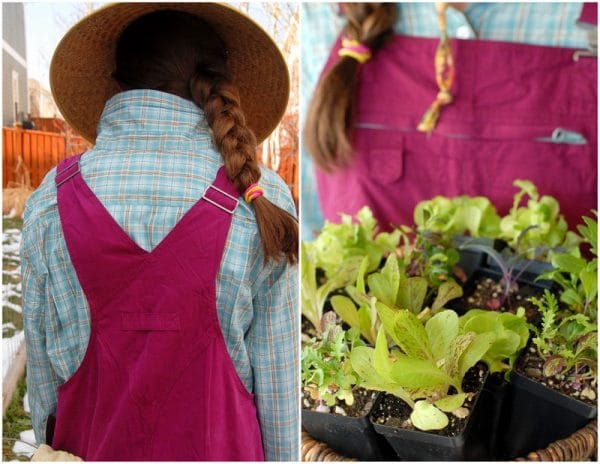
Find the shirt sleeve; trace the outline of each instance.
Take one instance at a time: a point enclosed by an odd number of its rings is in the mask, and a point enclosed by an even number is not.
[[[258,289],[253,299],[254,317],[248,333],[249,356],[253,371],[255,400],[261,428],[266,461],[298,461],[299,419],[298,387],[299,383],[298,372],[299,367],[298,338],[299,329],[297,265],[290,265],[284,260],[273,264],[271,270]]]
[[[54,371],[47,353],[46,344],[46,321],[47,301],[45,297],[46,287],[46,273],[42,272],[34,267],[33,260],[35,255],[30,248],[34,242],[34,225],[28,225],[26,220],[23,230],[23,241],[21,251],[22,280],[23,320],[25,335],[27,359],[27,388],[31,411],[33,427],[37,443],[42,445],[46,441],[46,425],[48,416],[54,412],[57,404],[57,390],[60,380]]]

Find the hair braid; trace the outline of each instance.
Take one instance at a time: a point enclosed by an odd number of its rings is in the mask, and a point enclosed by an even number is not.
[[[322,77],[309,106],[304,132],[304,137],[309,151],[317,164],[324,170],[328,172],[345,165],[351,160],[351,144],[349,138],[349,130],[352,126],[354,115],[354,104],[359,64],[353,57],[340,57],[336,64]],[[344,3],[344,10],[348,21],[343,32],[350,38],[356,40],[370,48],[374,52],[382,47],[392,32],[397,16],[397,9],[394,3]]]
[[[261,173],[256,154],[256,138],[246,123],[245,117],[241,107],[238,89],[228,78],[226,47],[213,29],[198,17],[181,11],[163,10],[140,17],[128,26],[119,39],[116,56],[116,67],[113,76],[123,89],[143,88],[160,90],[191,100],[204,111],[208,123],[212,130],[213,142],[222,156],[228,176],[241,195],[249,185],[260,180]],[[286,257],[289,262],[296,262],[298,254],[298,225],[295,218],[262,196],[252,201],[266,261]]]
[[[241,195],[252,184],[259,181],[261,173],[256,154],[256,138],[246,124],[245,117],[240,105],[240,99],[237,87],[222,75],[208,75],[204,73],[197,73],[190,82],[190,91],[192,98],[204,112],[208,123],[212,130],[213,142],[222,155],[228,176]],[[283,253],[290,262],[296,262],[298,254],[298,224],[293,216],[276,206],[263,196],[253,200],[259,232],[266,260],[280,258]]]

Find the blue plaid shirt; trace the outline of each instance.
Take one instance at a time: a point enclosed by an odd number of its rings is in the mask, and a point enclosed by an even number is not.
[[[81,159],[81,172],[86,181],[115,219],[138,245],[147,250],[152,250],[196,201],[213,180],[222,162],[220,154],[213,148],[208,127],[202,113],[192,102],[158,91],[134,90],[118,94],[108,101],[101,118],[96,145]],[[297,267],[282,262],[263,265],[262,249],[252,207],[241,201],[234,215],[217,280],[217,307],[219,320],[229,352],[238,373],[248,390],[254,392],[267,460],[298,460],[298,341]],[[68,255],[57,210],[55,173],[53,169],[27,202],[22,240],[23,312],[27,346],[27,383],[36,441],[44,443],[46,417],[55,411],[57,388],[72,375],[81,363],[90,335],[89,307]],[[295,208],[288,188],[280,177],[263,167],[261,181],[266,197],[295,216]]]
[[[586,49],[588,44],[587,30],[576,25],[583,4],[575,3],[470,3],[463,12],[449,7],[446,14],[448,35],[460,39],[481,39]],[[338,14],[337,4],[303,3],[301,11],[301,64],[302,82],[300,98],[302,129],[310,100],[330,51],[345,22],[345,17]],[[302,239],[311,240],[324,224],[317,196],[313,161],[304,147],[301,152],[301,201]],[[396,33],[422,37],[440,37],[435,3],[398,3],[399,15],[394,28]],[[432,77],[434,71],[432,55]],[[460,73],[460,63],[456,64]]]

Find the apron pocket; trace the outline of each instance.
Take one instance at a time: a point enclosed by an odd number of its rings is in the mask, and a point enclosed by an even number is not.
[[[121,312],[121,329],[127,331],[180,331],[180,323],[178,313],[156,313],[134,312]]]
[[[353,144],[355,152],[360,152],[354,154],[354,158],[365,163],[365,174],[375,181],[385,184],[390,184],[396,182],[402,178],[404,169],[403,154],[404,148],[403,137],[400,133],[383,129],[355,127],[354,132],[354,139]]]

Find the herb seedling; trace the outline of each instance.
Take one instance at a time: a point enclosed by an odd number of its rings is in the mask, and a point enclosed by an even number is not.
[[[543,374],[547,377],[570,374],[574,381],[586,378],[597,378],[597,354],[598,344],[597,323],[593,322],[586,316],[582,314],[574,314],[565,316],[560,313],[556,297],[546,289],[543,299],[532,298],[530,299],[537,307],[542,317],[542,324],[540,329],[532,325],[535,336],[532,340],[540,357],[544,360]]]
[[[552,264],[555,269],[541,276],[540,279],[553,279],[562,289],[560,296],[560,301],[566,304],[575,312],[587,315],[595,320],[597,316],[598,277],[597,248],[598,233],[597,228],[597,223],[593,218],[583,217],[584,225],[579,225],[578,230],[584,239],[584,243],[589,244],[593,258],[589,261],[580,256],[569,253],[557,253],[552,256]]]
[[[323,338],[319,340],[313,339],[303,348],[301,361],[302,371],[301,377],[303,387],[318,404],[317,411],[324,412],[329,412],[329,407],[334,406],[337,401],[342,401],[350,407],[354,402],[354,397],[352,392],[357,380],[348,358],[352,347],[363,345],[356,329],[351,329],[347,331],[342,330],[341,326],[335,324],[335,315],[332,322],[326,322],[327,316],[334,313],[327,313],[324,317]]]

